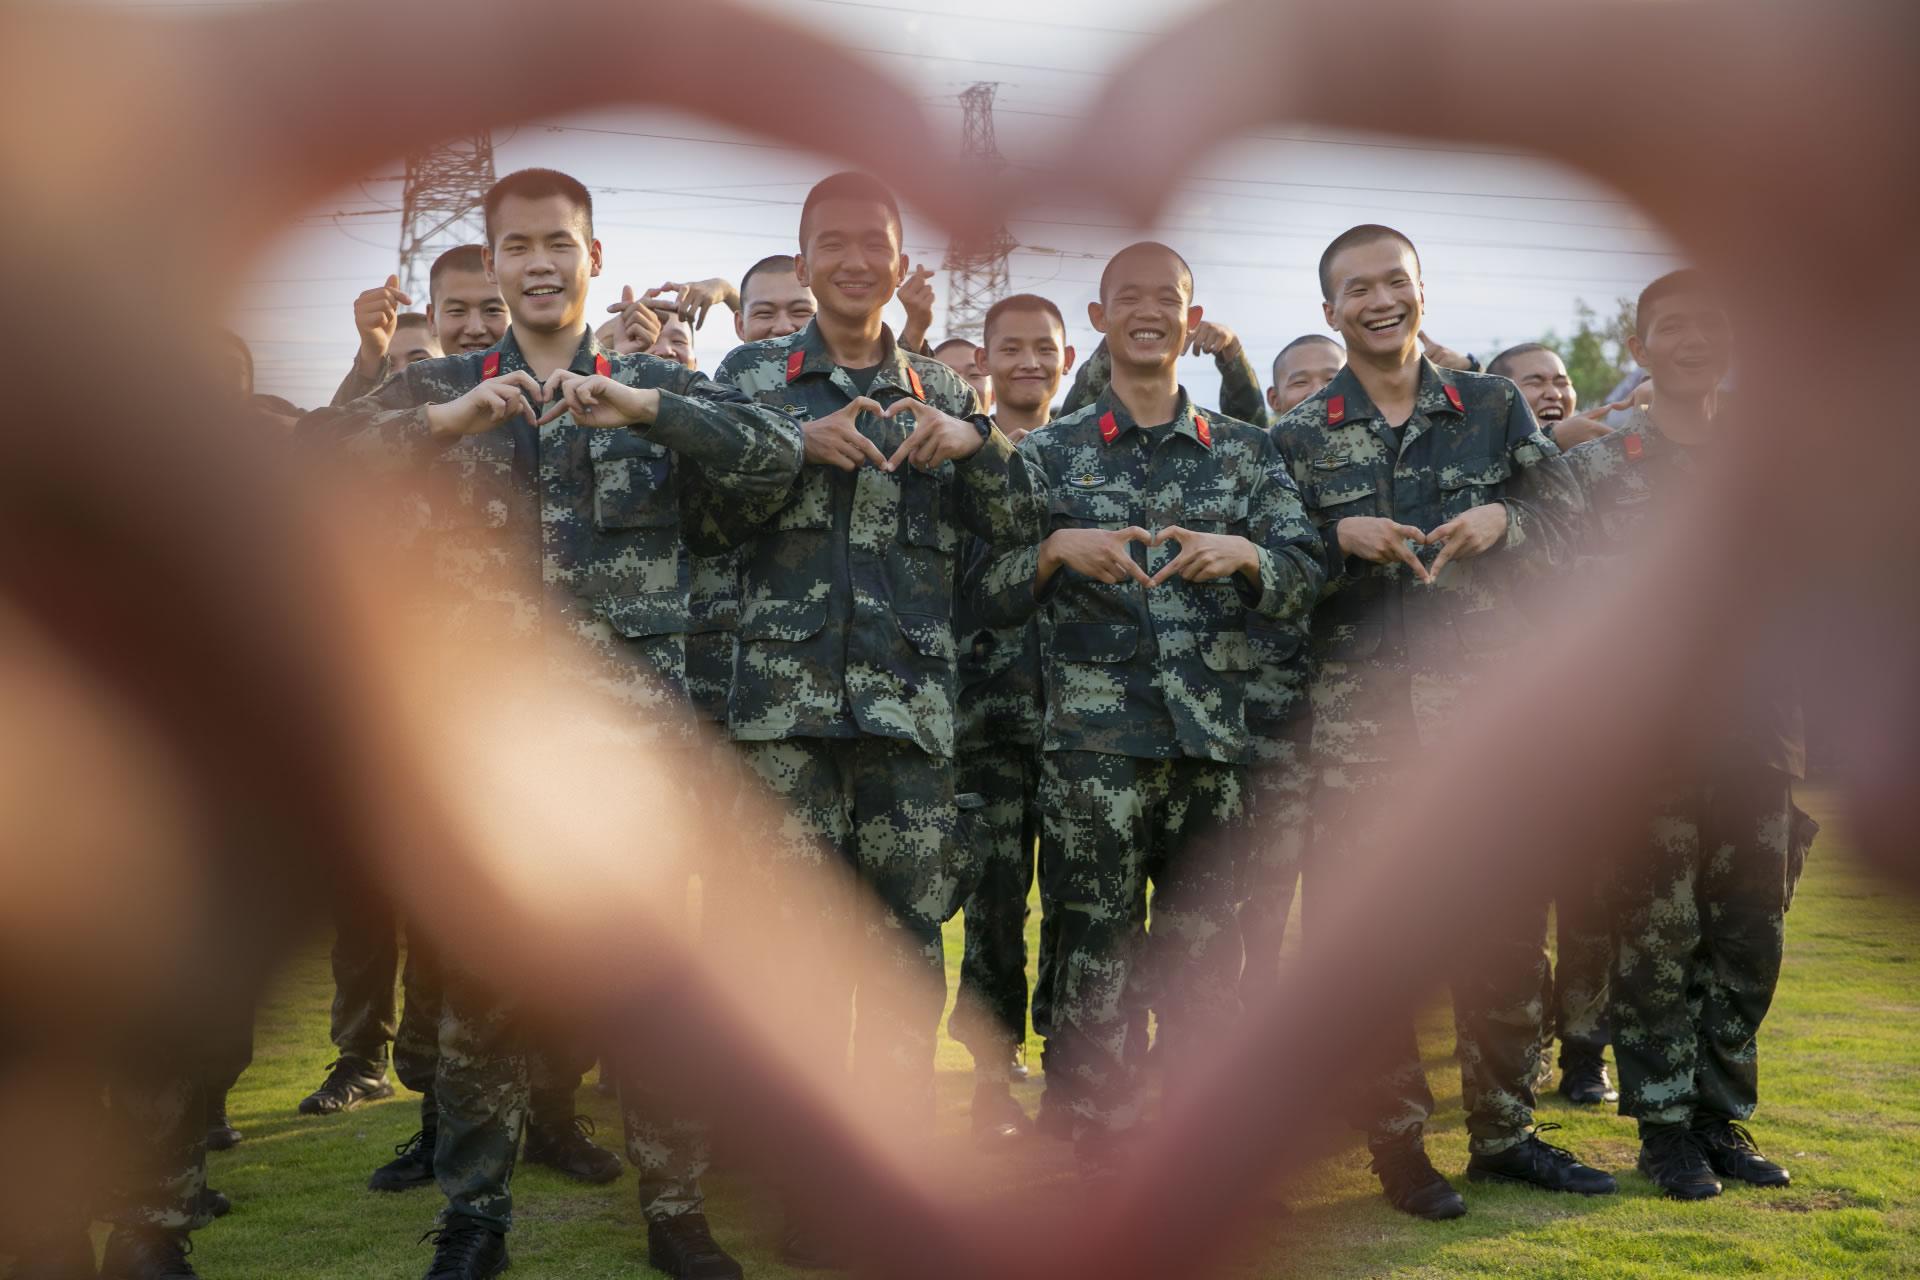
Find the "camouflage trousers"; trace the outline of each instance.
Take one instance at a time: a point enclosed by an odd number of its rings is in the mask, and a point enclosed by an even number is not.
[[[795,1030],[825,1061],[843,1063],[853,1031],[852,1006],[857,994],[860,1012],[854,1058],[862,1078],[898,1091],[892,1096],[914,1119],[930,1121],[934,1043],[946,996],[941,924],[957,909],[961,878],[953,763],[901,740],[864,736],[742,742],[737,745],[751,772],[784,804],[785,814],[773,851],[785,871],[810,871],[768,905],[803,935],[818,930],[835,945],[822,947],[817,967],[796,973],[791,956],[768,957],[771,976],[799,1022]],[[879,909],[859,924],[863,897]]]
[[[1584,883],[1563,890],[1555,902],[1556,960],[1547,989],[1554,1033],[1561,1040],[1563,1055],[1569,1045],[1598,1050],[1609,1042],[1607,1011],[1609,976],[1614,952],[1602,886]]]
[[[972,1052],[977,1071],[1007,1072],[1016,1048],[1024,1043],[1028,1011],[1026,926],[1029,893],[1034,881],[1036,842],[1042,838],[1039,799],[1041,760],[1038,748],[1018,744],[989,744],[965,748],[958,759],[958,789],[979,795],[985,802],[962,827],[974,847],[967,864],[975,872],[962,900],[965,934],[959,997],[949,1021],[949,1033]],[[1036,1027],[1044,1021],[1046,1010],[1040,994],[1049,988],[1055,960],[1048,931],[1043,928],[1035,1013]]]
[[[1208,1044],[1238,1017],[1239,934],[1234,925],[1235,855],[1244,834],[1247,798],[1244,767],[1194,759],[1147,759],[1093,752],[1057,751],[1045,754],[1040,796],[1045,830],[1057,854],[1042,867],[1042,895],[1060,922],[1048,1059],[1048,1093],[1059,1088],[1080,1132],[1129,1130],[1139,1121],[1142,1097],[1132,1069],[1144,1046],[1129,1043],[1138,995],[1129,991],[1145,950],[1147,880],[1154,883],[1153,927],[1158,958],[1153,1006],[1173,1046]]]
[[[1238,915],[1245,957],[1240,986],[1242,1000],[1249,1005],[1270,997],[1278,979],[1280,954],[1301,873],[1310,827],[1313,775],[1303,743],[1270,740],[1265,758],[1250,773],[1253,798]]]
[[[1774,995],[1782,960],[1792,814],[1790,778],[1774,770],[1756,768],[1719,776],[1704,784],[1678,787],[1662,797],[1650,825],[1645,856],[1623,864],[1613,891],[1617,950],[1610,993],[1614,1046],[1620,1074],[1620,1112],[1647,1124],[1685,1123],[1700,1115],[1741,1120],[1750,1116],[1757,1102],[1757,1032]]]
[[[253,1041],[252,1009],[221,1009],[199,1022],[198,1043],[156,1054],[149,1050],[126,1056],[109,1083],[109,1120],[127,1163],[115,1169],[107,1188],[103,1219],[116,1225],[191,1231],[208,1225],[212,1220],[202,1201],[206,1186],[207,1132],[210,1105],[228,1092],[251,1061]]]
[[[336,911],[335,938],[330,956],[334,990],[330,1011],[330,1040],[341,1055],[360,1058],[383,1070],[388,1062],[389,1048],[397,1033],[398,1010],[394,984],[400,968],[398,926],[392,910],[384,903],[344,900]]]
[[[1516,1145],[1530,1133],[1535,1103],[1533,1082],[1544,1033],[1548,908],[1546,899],[1511,912],[1495,927],[1449,946],[1443,975],[1452,987],[1456,1047],[1471,1152],[1491,1155]],[[1345,888],[1345,870],[1362,870],[1378,843],[1368,831],[1367,815],[1385,811],[1406,773],[1390,764],[1323,765],[1314,799],[1312,884],[1307,901],[1337,912]],[[1375,1143],[1412,1135],[1426,1128],[1435,1105],[1422,1064],[1415,1023],[1410,1019],[1392,1028],[1379,1059],[1362,1065],[1356,1074],[1369,1081],[1356,1095],[1350,1121]],[[1309,927],[1305,943],[1313,947],[1316,930]]]

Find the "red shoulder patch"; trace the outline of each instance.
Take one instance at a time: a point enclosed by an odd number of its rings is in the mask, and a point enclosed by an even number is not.
[[[1456,412],[1464,413],[1464,405],[1462,397],[1458,389],[1450,384],[1443,384],[1443,389],[1446,399]]]
[[[1212,442],[1212,435],[1209,421],[1196,411],[1193,415],[1197,437],[1205,447],[1211,448]]]
[[[495,378],[500,374],[501,353],[495,352],[488,352],[483,360],[482,371],[483,380]]]
[[[1638,461],[1643,457],[1644,447],[1641,436],[1637,433],[1627,433],[1623,438],[1622,445],[1626,458],[1630,461]]]
[[[596,353],[595,358],[595,373],[600,376],[610,376],[611,372],[610,362],[604,353]]]
[[[1327,425],[1332,426],[1340,425],[1344,420],[1346,413],[1344,396],[1340,395],[1328,397],[1327,406]]]
[[[909,383],[916,399],[925,402],[927,398],[922,381],[916,370],[909,364],[906,369]]]
[[[1110,410],[1099,419],[1099,429],[1103,442],[1110,445],[1118,436],[1120,431],[1115,414]]]
[[[797,348],[790,352],[786,366],[786,382],[791,383],[800,375],[805,363],[805,354],[804,350]]]

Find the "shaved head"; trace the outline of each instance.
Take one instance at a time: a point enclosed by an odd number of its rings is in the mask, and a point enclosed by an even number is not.
[[[1185,258],[1166,244],[1148,241],[1131,244],[1114,254],[1104,269],[1099,283],[1099,295],[1103,300],[1107,297],[1111,283],[1119,269],[1144,257],[1164,257],[1177,264],[1185,295],[1190,302],[1193,296],[1193,273]]]

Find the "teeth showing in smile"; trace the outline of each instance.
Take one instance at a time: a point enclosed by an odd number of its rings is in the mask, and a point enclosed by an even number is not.
[[[527,296],[548,296],[557,294],[561,292],[560,288],[556,286],[540,286],[526,290]]]
[[[1140,329],[1129,332],[1130,339],[1137,341],[1157,341],[1163,339],[1166,335],[1164,331],[1153,329]]]
[[[1367,322],[1364,326],[1371,331],[1377,332],[1396,327],[1401,321],[1402,317],[1394,317],[1389,319]]]

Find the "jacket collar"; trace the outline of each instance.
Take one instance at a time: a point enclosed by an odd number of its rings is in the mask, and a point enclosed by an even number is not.
[[[831,377],[839,367],[828,353],[818,329],[817,320],[810,320],[788,349],[785,381],[790,384],[805,376],[817,374]],[[873,391],[889,388],[921,400],[925,400],[925,389],[918,373],[912,366],[906,353],[899,349],[890,328],[882,325],[883,351],[879,371],[873,382]]]
[[[1441,369],[1422,355],[1420,378],[1415,397],[1415,416],[1437,417],[1444,415],[1464,418],[1464,401],[1451,371]],[[1380,418],[1379,412],[1350,365],[1342,368],[1325,390],[1329,426],[1337,426],[1347,422],[1359,422]]]
[[[1103,443],[1110,447],[1129,431],[1147,429],[1137,422],[1109,388],[1101,392],[1094,406],[1096,423]],[[1183,386],[1178,389],[1175,413],[1172,422],[1172,433],[1186,436],[1203,448],[1210,450],[1213,444],[1213,423],[1192,405],[1187,392]]]

